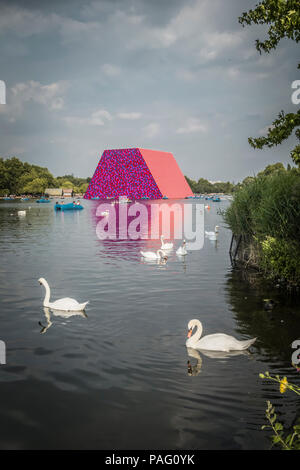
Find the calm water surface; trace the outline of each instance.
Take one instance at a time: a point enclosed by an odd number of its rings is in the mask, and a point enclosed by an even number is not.
[[[140,250],[158,249],[158,241],[102,241],[97,238],[95,212],[97,201],[84,201],[85,211],[55,214],[52,204],[1,202],[0,207],[0,338],[7,343],[7,365],[0,365],[0,449],[50,448],[145,449],[264,449],[270,446],[268,433],[259,429],[265,422],[264,414],[267,400],[271,400],[287,426],[292,424],[299,405],[292,393],[279,396],[278,386],[259,379],[258,374],[267,370],[274,374],[285,375],[299,385],[299,377],[291,365],[291,341],[300,338],[300,309],[296,300],[260,284],[251,285],[252,279],[244,280],[241,273],[232,270],[228,255],[231,233],[225,228],[217,209],[226,207],[228,202],[215,203],[205,214],[205,229],[212,230],[217,223],[221,229],[216,243],[206,239],[202,250],[192,252],[183,260],[172,254],[165,265],[144,262],[140,256]],[[185,346],[188,320],[198,318],[203,322],[204,334],[222,332],[244,339],[256,336],[257,340],[249,354],[226,357],[209,357],[201,353],[190,357]],[[44,276],[50,284],[52,301],[69,295],[81,302],[89,300],[86,315],[60,316],[43,309],[44,288],[36,281]],[[272,314],[264,311],[262,301],[265,297],[279,301]],[[18,209],[27,209],[26,217],[18,218]],[[188,375],[187,360],[193,364],[193,375]]]

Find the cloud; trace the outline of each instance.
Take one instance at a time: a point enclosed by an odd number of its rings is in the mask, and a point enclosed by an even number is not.
[[[17,84],[10,88],[7,99],[7,104],[2,110],[10,122],[15,122],[16,119],[21,116],[27,103],[33,102],[45,107],[50,111],[54,111],[61,110],[64,106],[64,96],[65,92],[68,87],[68,82],[66,81],[55,82],[47,85],[44,85],[37,81],[29,80],[31,81],[17,83]]]
[[[53,14],[45,16],[44,14],[36,10],[27,9],[18,6],[4,5],[1,5],[0,26],[0,30],[1,34],[11,32],[20,37],[26,37],[41,33],[42,32],[47,31],[52,28],[57,15]]]
[[[76,116],[68,116],[64,118],[65,122],[69,125],[76,125],[97,126],[104,126],[104,125],[107,121],[111,121],[113,119],[111,115],[108,111],[102,109],[96,111],[92,113],[90,117],[84,117],[84,118]]]
[[[158,123],[153,122],[144,127],[143,130],[147,138],[152,138],[158,135],[159,133],[160,127]]]
[[[101,68],[102,72],[109,77],[114,77],[120,75],[121,71],[121,68],[115,65],[106,63],[108,64],[103,64]]]
[[[178,128],[176,131],[177,134],[186,134],[198,132],[205,133],[208,131],[207,126],[202,123],[199,119],[195,118],[189,118],[187,121],[185,126],[183,127]]]
[[[126,120],[136,120],[141,118],[142,116],[142,114],[138,112],[122,113],[123,112],[117,114],[117,116],[118,118]]]

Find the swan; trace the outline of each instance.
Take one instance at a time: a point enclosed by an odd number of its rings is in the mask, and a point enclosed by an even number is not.
[[[187,250],[186,249],[186,242],[187,241],[183,240],[183,245],[178,248],[176,252],[177,255],[184,256],[188,254]]]
[[[222,333],[208,335],[200,339],[203,329],[201,322],[197,319],[189,320],[188,327],[188,333],[186,343],[186,347],[190,348],[207,350],[214,351],[236,351],[245,350],[255,342],[257,338],[253,338],[245,341],[240,341],[233,337]],[[198,330],[192,335],[194,327]]]
[[[89,302],[87,302],[80,304],[74,299],[70,298],[63,298],[58,300],[54,302],[50,302],[50,289],[49,285],[45,279],[41,278],[37,281],[42,285],[44,285],[46,292],[43,304],[44,307],[48,307],[55,310],[68,311],[83,311],[88,303]]]
[[[164,240],[164,236],[162,234],[160,239],[161,239],[162,246],[161,244],[161,249],[166,250],[171,250],[173,247],[173,243],[164,243],[163,238]]]
[[[108,216],[109,215],[109,211],[107,210],[102,212],[101,211],[101,216]]]
[[[215,229],[214,231],[205,231],[205,235],[208,237],[215,237],[218,232],[219,234],[219,226],[217,225],[216,224]]]
[[[26,216],[26,210],[20,210],[17,212],[18,216]]]
[[[166,254],[161,250],[157,250],[157,252],[146,252],[140,251],[141,255],[145,258],[153,260],[162,259],[166,260],[168,258]]]

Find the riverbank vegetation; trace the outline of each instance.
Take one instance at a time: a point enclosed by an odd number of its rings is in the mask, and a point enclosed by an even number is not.
[[[300,170],[294,167],[287,170],[282,166],[271,172],[262,172],[255,177],[246,180],[235,194],[233,202],[223,215],[226,223],[235,236],[241,237],[243,242],[240,247],[252,245],[252,255],[246,260],[248,265],[257,267],[270,279],[283,279],[291,285],[300,285],[300,239],[299,235],[300,217]]]
[[[42,167],[24,162],[15,157],[4,159],[0,157],[0,196],[4,196],[12,194],[16,195],[25,194],[43,194],[46,188],[65,188],[72,189],[76,193],[83,193],[86,191],[90,178],[77,178],[72,175],[69,175],[54,177],[47,168]]]
[[[193,180],[186,176],[185,177],[191,189],[194,194],[202,194],[223,193],[228,194],[232,193],[236,189],[236,185],[232,183],[228,182],[215,182],[213,183],[203,178],[199,178],[198,181]]]

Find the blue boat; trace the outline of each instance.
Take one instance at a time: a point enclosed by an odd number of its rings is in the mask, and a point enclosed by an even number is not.
[[[43,204],[50,202],[50,200],[48,199],[43,198],[45,197],[41,197],[41,199],[37,199],[35,202]]]
[[[161,198],[163,199],[167,199],[169,198],[165,196],[163,197]]]
[[[14,200],[14,198],[10,197],[5,197],[2,199],[7,200]]]
[[[56,203],[54,206],[54,210],[56,211],[60,211],[77,210],[81,210],[85,208],[82,206],[83,205],[71,203],[66,204],[62,204]]]
[[[214,202],[220,202],[221,201],[220,197],[215,197],[211,200]]]

